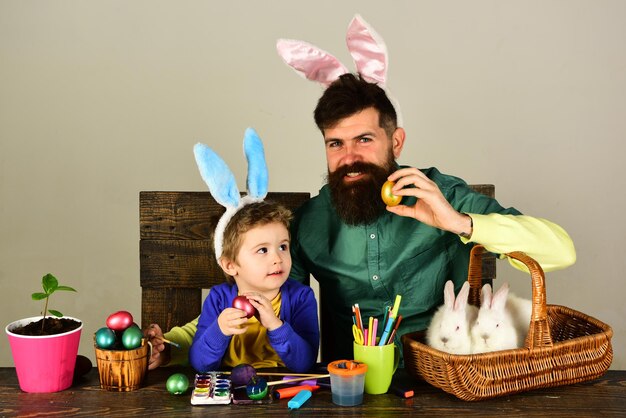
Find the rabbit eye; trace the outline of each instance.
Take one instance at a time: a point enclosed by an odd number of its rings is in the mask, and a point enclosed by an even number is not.
[[[499,324],[496,324],[496,328],[500,327],[499,326]]]
[[[460,328],[461,327],[457,325],[456,327],[456,331],[458,331]]]

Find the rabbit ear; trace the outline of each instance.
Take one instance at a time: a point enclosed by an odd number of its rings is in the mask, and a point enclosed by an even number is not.
[[[449,280],[445,283],[444,290],[444,304],[447,308],[452,309],[454,308],[455,297],[454,290],[454,285],[452,281],[453,280]]]
[[[387,48],[382,38],[359,14],[355,15],[348,28],[346,39],[347,46],[359,72],[363,78],[370,82],[385,86],[387,78],[388,60]]]
[[[315,81],[327,87],[341,75],[349,72],[347,68],[336,58],[327,52],[322,50],[315,46],[303,41],[284,39],[279,39],[276,45],[278,53],[287,65],[291,67],[300,75],[310,80]]]
[[[388,55],[386,44],[382,38],[361,16],[357,14],[350,23],[346,37],[346,41],[348,48],[355,63],[358,71],[365,80],[370,82],[375,83],[384,88],[388,97],[395,109],[397,116],[398,126],[403,126],[403,119],[398,101],[391,93],[387,87]]]
[[[248,173],[247,180],[248,194],[255,198],[263,199],[267,195],[268,189],[268,169],[266,164],[263,145],[261,139],[253,128],[249,128],[245,130],[244,141],[244,150],[248,163]]]
[[[485,284],[482,288],[481,295],[481,306],[484,306],[488,308],[491,306],[492,292],[491,286],[489,284]]]
[[[494,294],[492,300],[491,304],[491,308],[499,311],[503,311],[505,306],[509,290],[509,284],[505,282]]]
[[[467,304],[467,302],[469,294],[470,287],[469,282],[465,281],[463,285],[456,298],[454,308],[455,310],[460,311],[464,310]]]
[[[212,195],[217,202],[223,206],[228,207],[238,207],[240,200],[240,194],[233,174],[227,165],[211,148],[206,145],[198,142],[194,147],[194,155],[202,178],[207,185]]]

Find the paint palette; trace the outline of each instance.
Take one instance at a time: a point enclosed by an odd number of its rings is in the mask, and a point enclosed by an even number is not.
[[[217,405],[230,404],[232,399],[232,387],[231,380],[223,374],[219,372],[207,372],[203,373],[197,373],[195,377],[194,386],[191,398],[191,404],[196,405]]]

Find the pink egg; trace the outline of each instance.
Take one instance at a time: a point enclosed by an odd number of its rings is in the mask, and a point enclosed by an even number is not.
[[[112,314],[107,318],[106,323],[107,327],[115,331],[122,331],[129,327],[133,324],[133,316],[129,312],[125,311],[119,311]]]
[[[238,296],[233,299],[232,307],[234,308],[243,310],[246,314],[247,318],[250,318],[258,313],[256,309],[245,296]]]

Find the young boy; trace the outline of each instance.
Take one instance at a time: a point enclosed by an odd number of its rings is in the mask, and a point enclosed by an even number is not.
[[[312,289],[288,278],[291,267],[290,240],[288,227],[292,212],[273,202],[261,201],[243,206],[230,220],[224,232],[222,254],[218,261],[227,276],[227,282],[213,287],[206,298],[189,353],[190,364],[198,371],[218,370],[246,363],[258,368],[284,366],[295,372],[309,371],[316,361],[319,343],[319,332],[316,301]],[[257,310],[258,315],[247,320],[245,311],[232,307],[233,298],[243,294]]]

